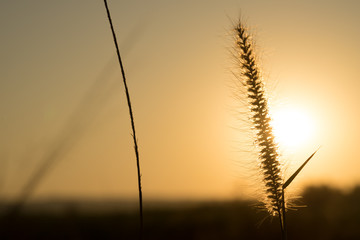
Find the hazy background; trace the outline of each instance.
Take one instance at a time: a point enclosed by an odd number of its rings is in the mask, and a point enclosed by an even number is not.
[[[231,82],[233,78],[231,71],[235,68],[230,52],[233,45],[231,37],[232,22],[241,16],[254,31],[261,62],[274,104],[285,104],[303,109],[310,115],[317,128],[310,140],[285,154],[296,168],[319,146],[323,147],[294,183],[295,188],[311,184],[332,184],[338,187],[351,187],[360,182],[358,153],[360,86],[360,56],[359,1],[351,1],[205,1],[151,1],[109,1],[124,63],[133,105],[139,140],[144,199],[230,199],[246,195],[246,170],[241,163],[247,161],[246,146],[237,145],[246,134],[232,128],[241,126],[241,116],[234,115],[236,100],[232,96]],[[14,1],[2,0],[0,4],[0,27],[1,31],[0,58],[0,198],[14,198],[48,154],[58,157],[33,194],[33,200],[40,197],[103,198],[115,197],[132,198],[137,196],[137,178],[128,111],[112,38],[103,1]]]

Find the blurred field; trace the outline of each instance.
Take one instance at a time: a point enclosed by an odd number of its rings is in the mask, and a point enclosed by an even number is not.
[[[277,219],[266,218],[267,214],[259,211],[252,207],[253,202],[243,201],[230,201],[228,202],[145,202],[145,239],[185,239],[189,240],[236,239],[280,239]],[[72,202],[53,202],[33,204],[29,204],[20,215],[10,218],[1,218],[1,239],[137,239],[138,222],[137,203],[123,201],[102,203],[89,201],[86,203]],[[356,187],[352,191],[345,193],[339,190],[323,186],[321,187],[310,187],[305,190],[301,202],[308,206],[305,208],[301,208],[296,211],[290,211],[288,215],[288,229],[289,239],[360,239],[360,187]],[[2,205],[2,212],[6,210]]]

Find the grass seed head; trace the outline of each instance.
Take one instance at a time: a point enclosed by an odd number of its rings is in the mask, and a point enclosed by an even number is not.
[[[281,165],[279,161],[278,147],[275,141],[271,125],[271,119],[268,108],[268,103],[259,69],[257,65],[251,38],[248,34],[245,27],[240,23],[235,27],[236,37],[236,49],[238,53],[238,59],[240,70],[240,80],[242,84],[246,89],[246,95],[250,109],[250,116],[252,127],[255,133],[255,144],[258,151],[258,157],[260,164],[260,170],[263,176],[262,178],[265,188],[265,198],[263,201],[270,214],[275,215],[280,215],[283,203],[282,198],[282,188],[283,182],[281,170]]]

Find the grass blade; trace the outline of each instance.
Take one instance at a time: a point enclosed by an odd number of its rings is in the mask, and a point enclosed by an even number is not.
[[[316,153],[319,149],[318,149],[303,163],[297,170],[283,185],[283,189],[285,189],[295,178],[298,174],[310,160]]]

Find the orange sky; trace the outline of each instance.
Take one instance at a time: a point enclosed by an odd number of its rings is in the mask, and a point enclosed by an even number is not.
[[[360,58],[359,1],[298,1],[294,4],[287,1],[150,1],[109,1],[128,80],[139,138],[144,198],[194,199],[205,198],[232,198],[246,194],[248,171],[244,163],[250,161],[247,145],[243,143],[249,135],[241,130],[244,116],[235,114],[237,102],[232,96],[231,82],[235,80],[231,73],[235,66],[232,57],[231,21],[241,16],[254,31],[258,53],[274,109],[282,105],[306,110],[316,127],[312,138],[297,148],[282,154],[290,161],[290,172],[321,145],[319,152],[294,182],[294,189],[306,184],[334,184],[338,186],[351,186],[360,182],[357,145],[360,134],[359,120]],[[1,46],[0,117],[0,197],[14,197],[47,155],[55,152],[56,159],[32,197],[137,197],[136,171],[127,106],[110,31],[102,1],[35,1],[0,1]]]

